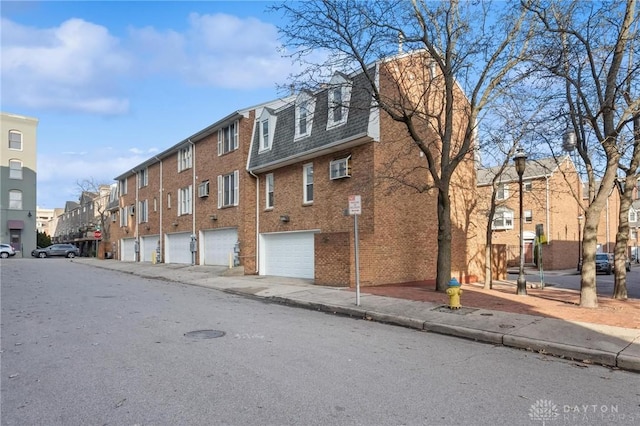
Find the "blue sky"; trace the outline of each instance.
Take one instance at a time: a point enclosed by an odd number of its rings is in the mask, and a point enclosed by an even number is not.
[[[251,1],[198,1],[194,2],[142,1],[135,2],[123,1],[30,1],[10,2],[2,0],[1,9],[1,111],[38,118],[38,206],[45,208],[64,207],[66,200],[77,200],[79,193],[78,181],[89,179],[102,183],[111,183],[114,177],[236,110],[283,96],[276,86],[285,82],[292,69],[291,60],[282,56],[276,27],[279,17],[267,9],[269,2]]]

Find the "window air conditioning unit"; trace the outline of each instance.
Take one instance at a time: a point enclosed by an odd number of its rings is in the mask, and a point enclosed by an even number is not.
[[[207,197],[209,196],[209,181],[206,181],[199,184],[198,189],[198,194],[200,198]]]
[[[330,179],[333,180],[351,177],[351,171],[350,156],[348,157],[335,160],[330,162]]]

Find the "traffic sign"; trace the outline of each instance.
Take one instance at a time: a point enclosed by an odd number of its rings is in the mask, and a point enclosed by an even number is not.
[[[100,230],[96,230],[95,232],[94,230],[94,239],[101,239],[101,237],[102,235]]]
[[[349,204],[349,215],[360,215],[361,213],[361,196],[359,195],[350,195],[348,200]]]

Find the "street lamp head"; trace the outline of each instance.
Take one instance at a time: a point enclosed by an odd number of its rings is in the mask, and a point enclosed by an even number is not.
[[[522,147],[518,147],[515,154],[513,159],[515,164],[515,168],[518,175],[520,178],[524,174],[526,163],[527,156]]]

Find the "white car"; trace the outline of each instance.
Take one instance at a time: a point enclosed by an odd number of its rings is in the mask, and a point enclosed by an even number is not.
[[[11,256],[15,256],[16,253],[14,249],[11,245],[7,244],[0,244],[0,258],[7,258]]]

